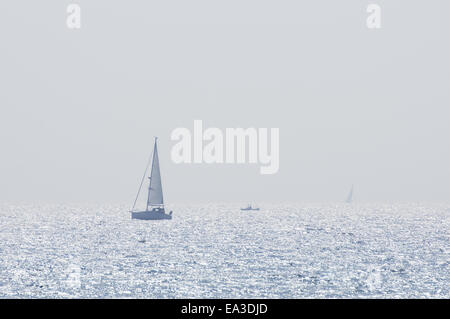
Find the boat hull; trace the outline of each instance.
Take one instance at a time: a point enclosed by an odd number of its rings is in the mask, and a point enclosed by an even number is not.
[[[150,211],[131,212],[131,215],[132,219],[149,220],[168,220],[172,219],[172,211],[168,214],[166,214],[164,210],[152,210]]]
[[[241,208],[241,211],[258,211],[261,209],[257,208],[251,208],[253,209],[245,208]]]

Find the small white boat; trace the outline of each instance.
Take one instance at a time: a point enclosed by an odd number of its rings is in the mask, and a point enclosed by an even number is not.
[[[146,208],[144,211],[135,211],[134,209],[142,187],[143,182],[147,173],[148,167],[150,163],[148,163],[137,194],[133,207],[131,211],[131,219],[150,220],[168,220],[172,219],[172,211],[166,214],[164,206],[162,187],[160,170],[158,154],[157,149],[157,138],[155,138],[153,154],[152,159],[152,164],[151,171],[149,179],[149,184]]]
[[[257,211],[261,210],[259,208],[255,208],[253,207],[249,204],[247,207],[243,208],[241,208],[241,211]]]

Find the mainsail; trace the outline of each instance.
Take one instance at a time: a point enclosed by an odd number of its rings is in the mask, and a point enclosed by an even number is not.
[[[350,192],[346,200],[346,203],[350,203],[352,202],[353,192],[353,184],[350,191]]]
[[[159,161],[157,147],[157,140],[155,137],[152,166],[151,170],[148,196],[147,205],[147,211],[149,206],[163,206],[163,196],[161,179]]]

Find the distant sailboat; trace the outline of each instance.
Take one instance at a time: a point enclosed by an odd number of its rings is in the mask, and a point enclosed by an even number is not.
[[[135,211],[135,206],[141,190],[143,182],[145,178],[148,169],[149,163],[147,166],[138,191],[133,207],[131,211],[131,215],[132,219],[153,220],[172,219],[172,210],[169,214],[165,214],[160,170],[158,154],[157,147],[157,138],[155,138],[150,177],[146,207],[146,211]]]
[[[241,211],[259,211],[259,208],[255,208],[250,205],[252,204],[248,204],[248,206],[244,208],[241,208]]]
[[[350,192],[347,197],[346,202],[347,203],[352,203],[353,197],[353,184],[350,191]]]

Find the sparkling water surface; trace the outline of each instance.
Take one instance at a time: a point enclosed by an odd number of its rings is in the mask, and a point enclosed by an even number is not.
[[[260,204],[261,211],[241,212],[238,205],[226,204],[184,205],[172,206],[174,217],[171,221],[149,221],[131,220],[127,207],[112,206],[54,205],[24,206],[0,205],[0,298],[272,298],[450,298],[450,206],[410,204],[394,205],[295,204],[289,205]]]

